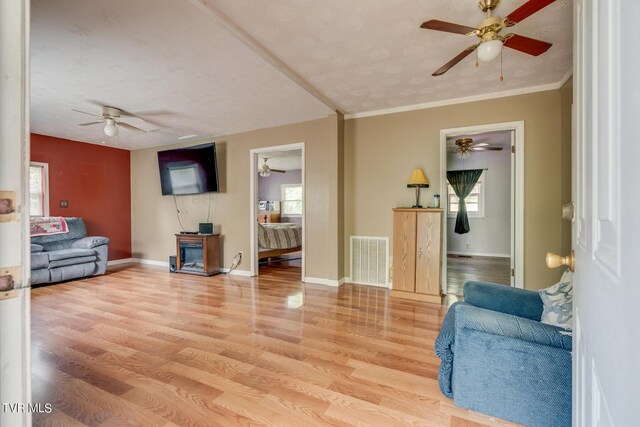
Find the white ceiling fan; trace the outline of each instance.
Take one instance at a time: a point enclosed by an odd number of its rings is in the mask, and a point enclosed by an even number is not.
[[[472,138],[460,138],[455,141],[455,147],[449,147],[448,152],[455,153],[458,158],[462,159],[466,159],[470,157],[471,152],[478,151],[499,151],[503,150],[503,147],[490,145],[490,143],[482,142],[476,142],[474,143]]]
[[[102,112],[100,115],[75,109],[70,110],[98,118],[99,120],[78,124],[78,126],[89,126],[99,124],[104,124],[103,132],[110,137],[114,137],[118,135],[120,127],[134,131],[147,133],[157,130],[164,128],[163,127],[128,111],[119,108],[106,105],[93,101],[88,101],[94,104],[100,106]],[[156,115],[171,114],[168,112],[161,112],[145,112],[144,115]]]
[[[273,169],[268,166],[267,162],[269,158],[263,158],[264,162],[260,170],[259,171],[259,175],[263,177],[267,177],[270,176],[271,172],[280,173],[286,173],[286,171],[284,170],[277,169]]]

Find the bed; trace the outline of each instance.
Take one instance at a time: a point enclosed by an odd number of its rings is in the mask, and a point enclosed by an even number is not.
[[[258,223],[258,230],[259,258],[261,260],[267,258],[280,256],[284,254],[301,251],[302,249],[302,229],[300,224],[290,223],[266,223],[262,224]]]

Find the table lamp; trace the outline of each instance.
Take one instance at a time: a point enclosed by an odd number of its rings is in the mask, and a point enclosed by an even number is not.
[[[409,188],[415,188],[416,194],[416,204],[411,208],[423,208],[419,203],[420,193],[420,188],[429,188],[429,183],[422,169],[417,168],[413,170],[407,186]]]

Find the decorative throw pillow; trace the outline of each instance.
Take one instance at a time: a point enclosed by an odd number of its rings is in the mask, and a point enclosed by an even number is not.
[[[572,306],[572,273],[567,269],[558,283],[548,288],[538,291],[543,303],[543,310],[541,322],[547,324],[560,327],[567,330],[572,330],[573,323]]]

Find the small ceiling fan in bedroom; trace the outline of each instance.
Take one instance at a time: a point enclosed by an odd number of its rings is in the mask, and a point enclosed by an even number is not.
[[[488,16],[475,27],[476,28],[438,20],[430,20],[421,24],[421,28],[478,37],[481,41],[468,47],[432,74],[434,76],[442,75],[470,54],[476,50],[478,60],[488,62],[501,55],[503,46],[531,55],[537,56],[547,51],[553,44],[511,33],[501,35],[500,33],[504,28],[513,26],[555,1],[556,0],[530,0],[503,18],[493,15],[493,11],[499,4],[501,0],[479,0],[478,7]]]
[[[451,153],[455,153],[458,158],[462,159],[466,159],[470,157],[471,152],[478,151],[499,151],[503,150],[503,147],[490,145],[489,143],[483,142],[476,142],[474,143],[472,138],[460,138],[455,141],[455,147],[450,147],[448,151]]]
[[[114,137],[118,135],[120,127],[134,131],[146,133],[161,129],[163,127],[143,118],[138,115],[119,108],[101,104],[95,101],[88,101],[98,106],[101,108],[101,115],[75,109],[70,110],[95,117],[99,119],[94,121],[78,124],[78,126],[89,126],[99,124],[104,124],[103,132],[110,137]],[[155,114],[153,115],[164,114],[169,114],[169,112],[145,112],[144,115]]]
[[[280,173],[286,173],[286,171],[284,170],[277,169],[273,169],[268,166],[267,162],[270,158],[263,158],[264,162],[260,170],[259,171],[259,175],[263,177],[267,177],[270,176],[271,172]]]

